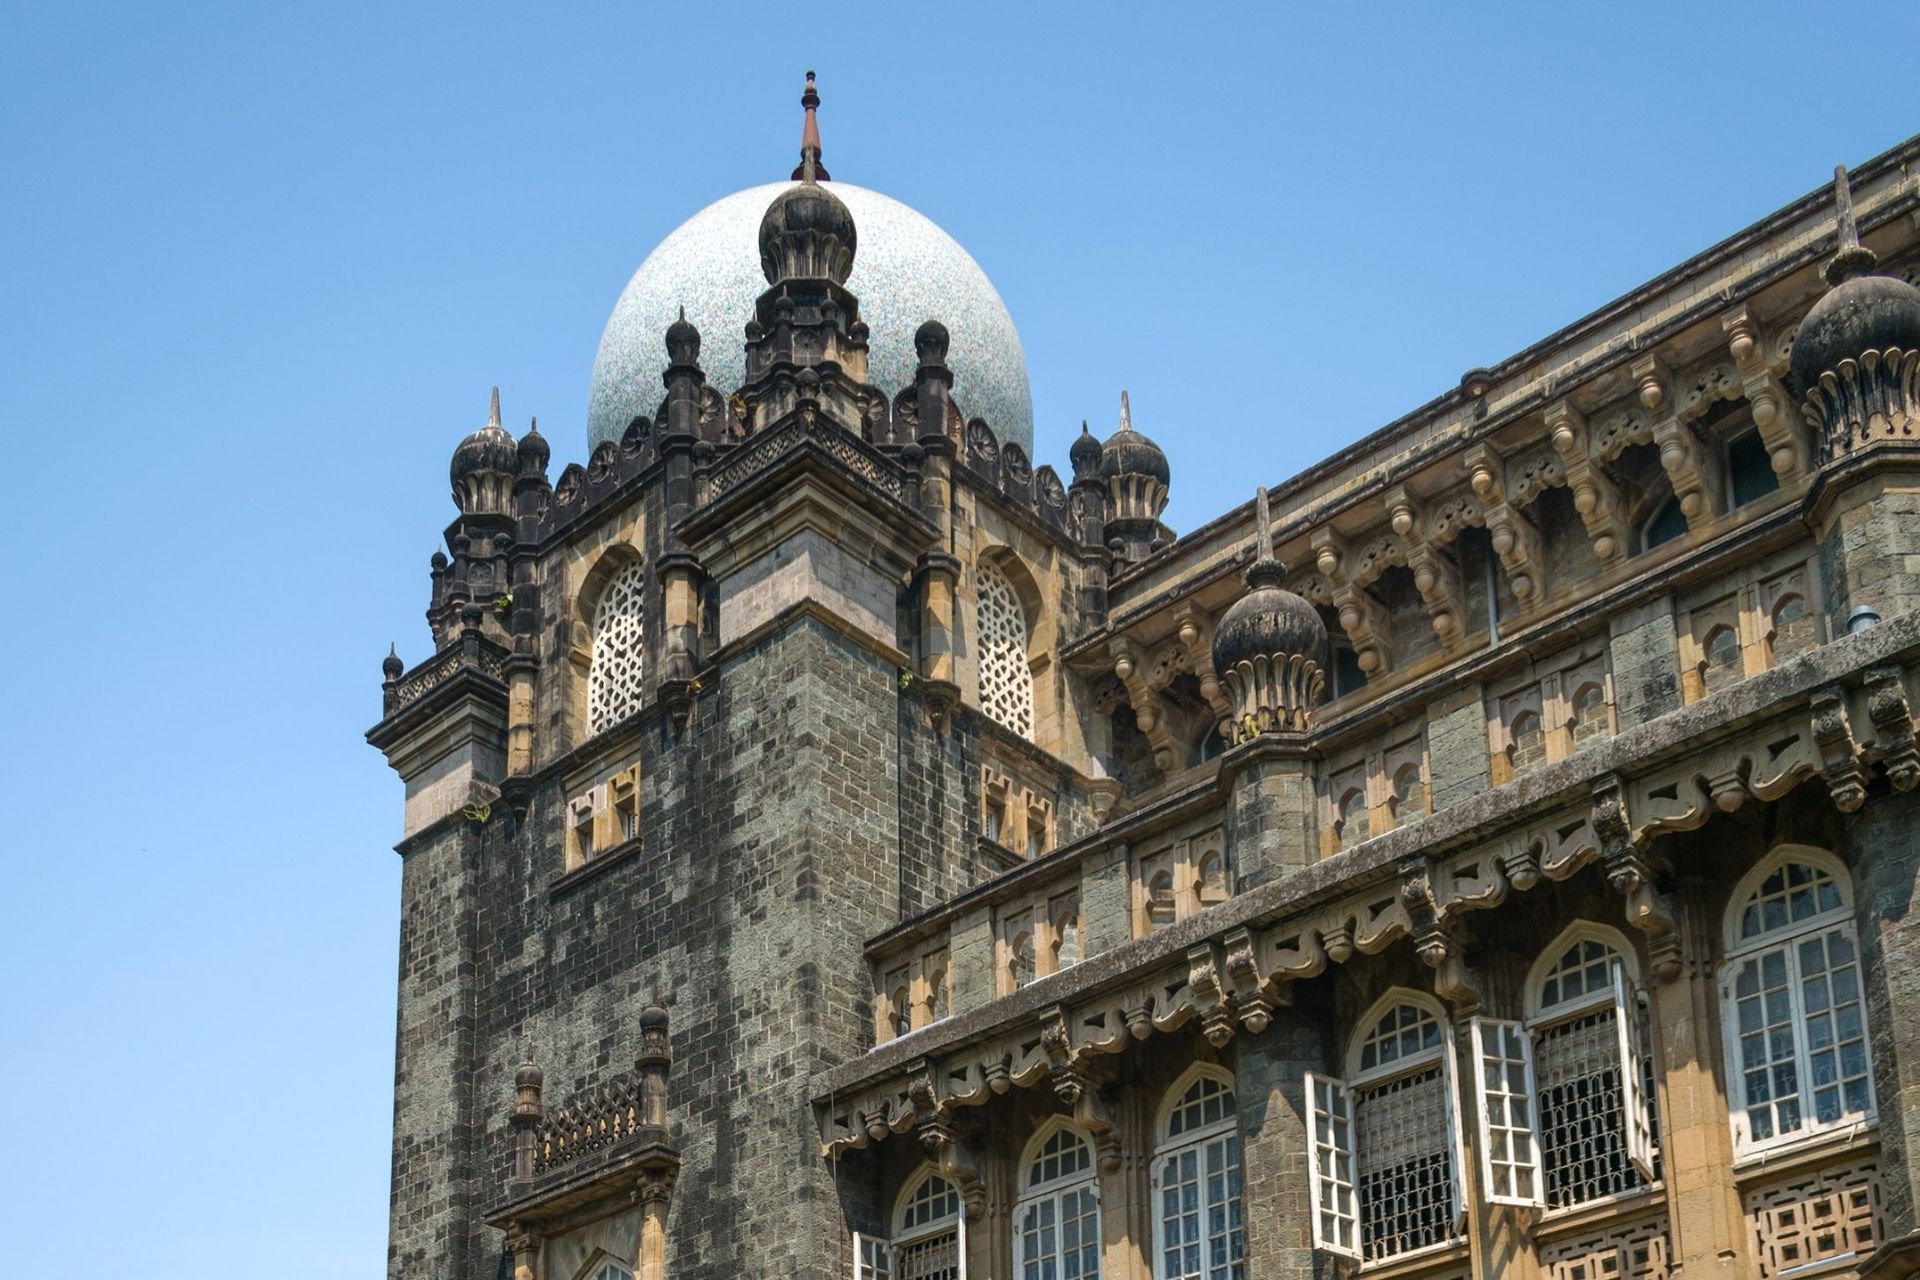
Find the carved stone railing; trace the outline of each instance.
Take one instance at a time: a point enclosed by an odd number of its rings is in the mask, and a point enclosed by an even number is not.
[[[700,487],[700,502],[711,502],[764,471],[789,454],[810,446],[817,449],[873,487],[896,501],[906,500],[905,483],[894,467],[846,429],[822,414],[802,414],[730,451],[707,472]]]
[[[387,687],[384,699],[384,714],[389,715],[424,697],[462,672],[471,670],[496,682],[505,683],[505,663],[510,654],[506,648],[473,632],[463,636],[454,644],[442,650]]]
[[[563,1106],[549,1110],[537,1130],[534,1167],[536,1177],[597,1153],[606,1151],[645,1134],[641,1085],[629,1075],[623,1074],[569,1099]]]

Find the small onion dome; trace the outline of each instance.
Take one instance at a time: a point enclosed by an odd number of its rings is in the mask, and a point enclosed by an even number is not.
[[[852,214],[838,197],[817,182],[803,181],[781,192],[768,207],[760,225],[758,239],[764,276],[771,285],[792,279],[826,279],[843,286],[850,274],[857,245],[857,234]]]
[[[387,680],[398,680],[404,671],[404,663],[397,655],[397,645],[390,645],[390,653],[382,660],[382,671]]]
[[[1120,427],[1102,446],[1101,474],[1105,478],[1142,475],[1152,477],[1163,489],[1170,484],[1170,470],[1166,454],[1150,439],[1132,428],[1127,393],[1123,391]]]
[[[697,365],[702,341],[698,328],[687,320],[684,306],[679,311],[678,318],[669,325],[665,333],[665,342],[671,364],[685,366]]]
[[[515,1082],[517,1089],[540,1089],[543,1084],[543,1071],[536,1065],[530,1061],[520,1067],[516,1075]]]
[[[1214,670],[1227,683],[1236,731],[1297,730],[1306,728],[1325,682],[1319,661],[1327,642],[1326,629],[1316,609],[1303,598],[1283,586],[1284,567],[1273,555],[1270,515],[1266,491],[1261,488],[1256,501],[1257,557],[1245,574],[1249,590],[1227,610],[1215,627],[1212,644]]]
[[[518,446],[518,458],[520,474],[524,476],[542,475],[546,472],[550,459],[550,446],[537,427],[537,419],[530,424],[528,432],[520,439]]]
[[[1101,442],[1093,436],[1083,419],[1082,431],[1070,447],[1070,460],[1075,477],[1097,475],[1103,458],[1103,448]]]
[[[1798,326],[1791,353],[1791,374],[1801,393],[1815,388],[1822,373],[1837,369],[1844,360],[1858,360],[1865,352],[1895,349],[1905,352],[1920,350],[1920,290],[1898,278],[1869,274],[1877,263],[1874,253],[1859,243],[1845,167],[1836,168],[1835,190],[1839,227],[1839,249],[1824,272],[1831,288],[1814,306]]]
[[[496,386],[492,392],[491,412],[488,423],[462,440],[454,451],[450,467],[450,479],[457,490],[469,476],[490,472],[509,476],[514,473],[518,458],[516,442],[500,423],[499,392]]]

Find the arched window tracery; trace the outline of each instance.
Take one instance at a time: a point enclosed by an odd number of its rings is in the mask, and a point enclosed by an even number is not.
[[[645,564],[635,561],[626,565],[607,583],[595,608],[588,678],[588,732],[600,733],[638,710],[644,704],[644,610]]]
[[[1026,609],[1006,571],[992,559],[982,559],[976,567],[976,633],[981,707],[991,718],[1029,740],[1034,733],[1034,686],[1029,654],[1032,627]]]

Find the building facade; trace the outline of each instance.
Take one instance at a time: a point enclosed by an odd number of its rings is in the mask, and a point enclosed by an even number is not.
[[[432,656],[385,664],[384,715],[369,736],[406,782],[390,1273],[394,1278],[1028,1280],[1909,1275],[1920,1269],[1920,744],[1920,140],[1904,143],[1239,508],[1179,537],[1162,523],[1172,467],[1122,405],[1116,432],[1073,440],[1065,476],[971,408],[949,353],[983,330],[928,309],[913,332],[910,382],[875,386],[853,268],[869,237],[822,167],[810,77],[801,168],[772,195],[745,254],[766,280],[735,334],[666,326],[657,406],[550,481],[547,441],[491,419],[453,454],[454,521],[432,565]],[[739,386],[709,384],[702,344],[743,342]]]

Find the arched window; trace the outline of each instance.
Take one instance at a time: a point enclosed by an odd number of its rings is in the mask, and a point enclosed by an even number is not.
[[[638,710],[643,703],[644,648],[642,631],[644,598],[645,566],[637,561],[626,565],[606,586],[596,607],[588,681],[588,720],[590,733],[598,733]]]
[[[1314,1244],[1331,1252],[1372,1263],[1452,1241],[1464,1220],[1457,1099],[1450,1035],[1437,1004],[1411,992],[1396,992],[1383,999],[1363,1018],[1349,1055],[1349,1079],[1306,1074]]]
[[[590,1272],[590,1280],[634,1280],[634,1273],[625,1265],[616,1261],[604,1260]]]
[[[1153,874],[1147,886],[1147,911],[1149,928],[1157,929],[1174,923],[1177,917],[1177,903],[1172,870],[1162,870]]]
[[[1604,685],[1598,681],[1587,681],[1574,692],[1570,705],[1570,731],[1575,748],[1604,737],[1611,731]]]
[[[899,1200],[894,1219],[894,1235],[890,1242],[856,1237],[856,1272],[861,1280],[964,1280],[965,1226],[961,1197],[954,1185],[928,1166],[908,1184]]]
[[[1427,813],[1427,793],[1420,766],[1417,762],[1410,761],[1402,764],[1394,773],[1391,782],[1391,802],[1395,823],[1404,823],[1414,817]]]
[[[1775,662],[1813,648],[1817,641],[1814,616],[1809,609],[1806,598],[1799,594],[1787,594],[1774,603],[1769,619],[1770,625],[1769,645]]]
[[[1849,879],[1842,865],[1825,852],[1790,847],[1762,862],[1737,885],[1728,907],[1722,988],[1725,993],[1730,1109],[1736,1150],[1759,1150],[1874,1119],[1870,1056]]]
[[[1160,1123],[1153,1182],[1156,1199],[1156,1280],[1246,1280],[1241,1161],[1235,1097],[1231,1081],[1217,1069],[1196,1067],[1171,1089]]]
[[[1337,802],[1336,839],[1339,847],[1346,848],[1370,837],[1370,813],[1363,790],[1355,786],[1342,794]]]
[[[1532,1068],[1537,1083],[1530,1110],[1537,1119],[1542,1186],[1540,1200],[1547,1208],[1562,1208],[1641,1189],[1658,1176],[1650,1060],[1641,1007],[1635,995],[1624,941],[1610,931],[1582,924],[1562,935],[1543,955],[1528,983]]]
[[[1062,1122],[1054,1125],[1030,1143],[1022,1169],[1021,1193],[1014,1217],[1015,1276],[1020,1280],[1097,1280],[1100,1273],[1100,1233],[1095,1161],[1087,1141]]]
[[[1523,710],[1513,718],[1510,727],[1509,761],[1514,772],[1537,765],[1545,759],[1545,737],[1541,715],[1532,710]]]
[[[1711,693],[1741,680],[1744,675],[1744,666],[1738,637],[1733,627],[1724,625],[1712,630],[1702,644],[1701,680],[1706,692]]]
[[[984,559],[976,565],[977,615],[976,637],[981,707],[996,721],[1024,737],[1032,738],[1034,723],[1034,688],[1029,656],[1030,624],[1021,600],[1005,571],[995,561]]]

